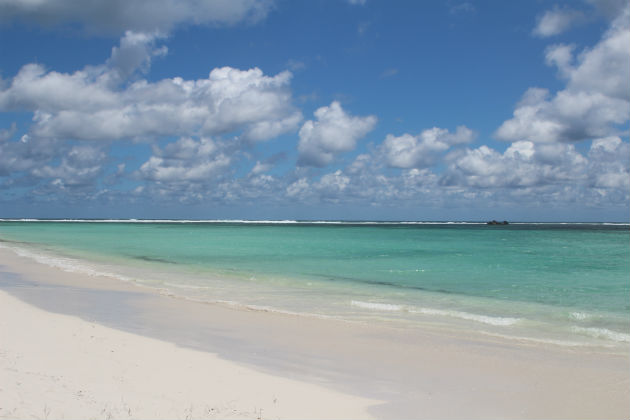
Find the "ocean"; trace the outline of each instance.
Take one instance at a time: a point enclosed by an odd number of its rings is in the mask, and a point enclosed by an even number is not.
[[[476,333],[534,344],[545,343],[562,346],[593,346],[627,350],[630,339],[630,229],[628,224],[515,223],[493,227],[484,223],[442,222],[157,221],[24,221],[0,220],[0,247],[11,249],[21,255],[64,270],[106,276],[160,290],[164,294],[180,298],[304,316],[384,324],[399,328],[429,328],[457,333]]]

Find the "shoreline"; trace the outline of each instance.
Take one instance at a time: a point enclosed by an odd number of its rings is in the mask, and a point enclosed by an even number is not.
[[[224,307],[171,298],[150,290],[111,279],[65,272],[17,256],[3,248],[0,252],[0,289],[48,312],[41,319],[54,318],[60,312],[76,321],[90,322],[146,339],[177,344],[178,348],[216,356],[220,361],[233,363],[233,370],[242,367],[273,377],[323,387],[345,401],[361,401],[363,412],[378,417],[439,418],[469,417],[537,418],[627,418],[630,408],[629,354],[613,355],[590,350],[525,345],[504,340],[467,336],[456,337],[430,330],[400,331],[379,326],[364,325]],[[312,417],[304,405],[303,411],[294,412],[287,417]],[[328,411],[330,417],[349,417],[341,413]],[[266,408],[262,417],[284,417],[273,415]],[[356,413],[350,417],[365,417]]]
[[[268,284],[264,281],[254,281],[259,274],[251,272],[245,276],[228,272],[224,275],[211,270],[204,273],[178,268],[180,263],[165,259],[140,256],[139,260],[169,264],[133,266],[137,261],[118,260],[90,254],[81,255],[72,250],[41,249],[22,242],[0,239],[0,248],[62,272],[81,273],[93,279],[102,277],[114,282],[126,284],[141,290],[195,303],[208,304],[249,311],[276,312],[283,315],[322,319],[342,322],[378,324],[394,328],[431,329],[452,335],[469,334],[488,340],[501,339],[515,342],[519,345],[547,345],[569,347],[589,347],[595,350],[626,354],[630,344],[630,334],[626,334],[627,324],[617,313],[578,308],[557,307],[523,301],[493,300],[483,296],[469,296],[459,301],[452,300],[444,304],[444,294],[423,291],[424,295],[417,300],[400,299],[392,295],[366,295],[365,291],[355,292],[342,285],[337,300],[331,299],[322,292],[318,297],[316,288],[297,283],[273,286],[275,279]],[[197,276],[207,276],[213,283],[212,293],[206,292],[212,288],[198,282]],[[593,323],[589,320],[609,317],[610,324]],[[304,305],[304,298],[310,295],[313,290],[315,298]],[[105,288],[115,287],[109,284]]]

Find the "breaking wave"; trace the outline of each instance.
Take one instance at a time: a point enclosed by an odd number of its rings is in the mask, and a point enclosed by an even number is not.
[[[364,309],[380,311],[404,311],[408,313],[436,316],[449,317],[457,318],[482,323],[495,326],[510,326],[515,324],[521,320],[520,318],[491,316],[458,311],[446,310],[430,308],[422,308],[410,307],[398,304],[367,302],[353,300],[351,302],[352,306]]]

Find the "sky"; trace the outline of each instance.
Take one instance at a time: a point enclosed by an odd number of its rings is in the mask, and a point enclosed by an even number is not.
[[[626,0],[523,1],[247,0],[0,0],[0,218],[61,218],[419,220],[630,221],[630,3]]]

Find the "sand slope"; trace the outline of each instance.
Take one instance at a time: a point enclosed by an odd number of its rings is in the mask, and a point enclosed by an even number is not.
[[[178,347],[169,343],[112,329],[69,316],[50,313],[24,303],[4,292],[0,292],[0,418],[84,418],[88,419],[171,418],[368,418],[367,407],[378,402],[336,392],[320,386],[269,375],[222,359],[212,354]]]

